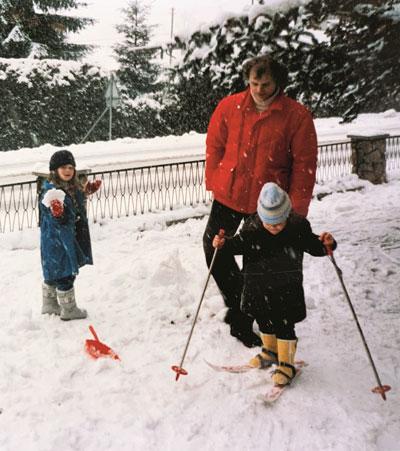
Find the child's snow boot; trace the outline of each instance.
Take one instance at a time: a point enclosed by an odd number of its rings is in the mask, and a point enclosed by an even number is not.
[[[272,377],[273,382],[277,385],[286,385],[290,383],[294,376],[296,372],[294,364],[295,354],[296,350],[297,340],[289,340],[277,339],[278,356],[279,364]]]
[[[254,366],[252,367],[263,369],[268,368],[274,364],[278,364],[277,344],[277,340],[275,335],[269,334],[264,334],[262,333],[260,334],[263,346],[262,351],[249,361],[249,365]]]
[[[42,314],[51,314],[60,315],[60,306],[57,301],[56,287],[47,284],[43,282],[42,287]]]
[[[83,319],[87,317],[87,311],[83,309],[79,309],[76,304],[75,298],[74,287],[67,291],[61,291],[57,289],[57,294],[61,307],[61,311],[60,318],[65,321],[70,320],[79,319]]]

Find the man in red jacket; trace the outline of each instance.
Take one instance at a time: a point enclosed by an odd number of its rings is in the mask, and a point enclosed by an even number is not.
[[[206,143],[206,188],[213,192],[214,199],[209,219],[203,238],[203,244],[208,266],[210,265],[214,249],[211,242],[221,227],[228,236],[234,235],[238,229],[241,221],[256,212],[259,193],[264,184],[268,182],[275,182],[289,194],[293,209],[298,214],[306,217],[315,181],[317,157],[317,138],[311,114],[304,106],[285,95],[283,91],[287,83],[287,69],[268,55],[264,55],[248,60],[243,67],[243,74],[248,83],[248,87],[245,91],[226,97],[219,103],[212,116],[209,124]],[[212,274],[223,297],[228,310],[225,320],[230,325],[231,333],[249,347],[260,345],[260,338],[252,331],[253,319],[241,312],[240,307],[242,287],[242,275],[233,255],[222,249],[218,253],[213,267]]]

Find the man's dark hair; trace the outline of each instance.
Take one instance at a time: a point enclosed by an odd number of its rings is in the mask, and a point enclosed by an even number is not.
[[[261,56],[254,57],[245,61],[243,65],[243,76],[246,82],[249,80],[250,73],[253,68],[255,72],[255,77],[258,79],[265,75],[271,75],[272,78],[281,90],[284,90],[288,83],[288,72],[286,67],[282,64],[273,59],[270,55],[259,55]]]

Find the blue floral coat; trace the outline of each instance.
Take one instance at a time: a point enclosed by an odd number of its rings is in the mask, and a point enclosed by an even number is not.
[[[67,192],[64,201],[64,213],[61,218],[56,218],[51,214],[50,209],[43,204],[42,200],[47,191],[56,187],[47,180],[43,186],[39,201],[40,214],[41,220],[40,226],[41,234],[41,261],[44,279],[51,281],[78,274],[79,268],[87,264],[93,264],[92,255],[91,243],[85,205],[85,194],[77,189],[75,205],[72,198]]]

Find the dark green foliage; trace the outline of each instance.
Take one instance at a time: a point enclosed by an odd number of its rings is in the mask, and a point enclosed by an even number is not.
[[[244,89],[245,85],[241,71],[242,64],[248,58],[267,52],[273,54],[275,58],[288,66],[290,71],[290,82],[286,92],[293,97],[299,97],[314,110],[320,107],[322,94],[317,96],[312,90],[315,84],[304,68],[308,61],[310,69],[313,68],[316,77],[323,78],[323,73],[318,74],[313,66],[319,54],[323,54],[327,46],[318,42],[310,31],[306,31],[310,26],[310,16],[303,8],[293,8],[285,13],[273,13],[268,10],[253,20],[246,16],[227,19],[223,25],[210,27],[207,31],[194,33],[187,42],[176,39],[177,45],[186,51],[183,62],[173,70],[172,92],[176,103],[175,108],[182,116],[179,121],[181,128],[190,125],[184,116],[191,114],[191,129],[204,132],[211,113],[220,99],[227,95]]]
[[[330,47],[342,55],[342,63],[336,66],[337,74],[335,92],[339,100],[338,109],[345,120],[352,120],[361,112],[379,112],[391,108],[398,108],[400,104],[400,9],[400,4],[399,0],[377,2],[373,5],[362,3],[349,2],[345,5],[346,15],[342,14],[336,21],[331,23],[326,31],[330,39]],[[321,19],[334,10],[333,4],[328,3],[323,10],[316,12],[321,14]]]
[[[85,6],[85,3],[80,3],[75,0],[2,0],[0,8],[0,57],[9,58],[25,58],[29,56],[36,58],[51,58],[71,60],[77,60],[88,52],[92,47],[83,45],[73,44],[66,42],[67,35],[81,30],[88,25],[93,23],[93,19],[67,16],[56,12],[61,9],[75,9],[81,6]]]
[[[3,58],[0,62],[0,94],[3,100],[0,106],[0,146],[1,150],[16,149],[22,147],[32,147],[45,143],[64,145],[81,142],[91,127],[104,111],[106,107],[104,95],[109,79],[97,68],[76,63],[64,63],[52,60],[30,61],[31,69],[23,71],[23,59],[20,64]],[[134,50],[148,43],[150,28],[146,27],[144,20],[146,16],[139,12],[136,4],[131,4],[127,12],[130,21],[138,14],[136,23],[120,27],[126,34],[126,41],[116,48],[121,68],[118,72],[118,85],[121,96],[121,105],[113,109],[113,123],[112,134],[113,138],[128,137],[152,137],[171,133],[161,119],[162,107],[161,83],[158,79],[160,70],[158,65],[150,61],[155,51],[147,49]],[[92,141],[109,139],[108,114],[105,114],[87,139]]]
[[[29,72],[24,69],[23,60],[19,63],[5,59],[0,59],[0,130],[0,151],[16,149],[23,147],[34,147],[47,143],[62,146],[80,142],[105,109],[105,93],[109,78],[99,68],[74,62],[65,62],[50,60],[43,60],[32,63]],[[172,133],[161,123],[159,105],[154,106],[147,98],[134,100],[124,97],[120,107],[113,109],[113,125],[112,134],[113,138],[132,137],[152,137]],[[109,140],[109,118],[106,113],[87,139],[91,141]]]
[[[185,118],[193,112],[191,129],[203,131],[213,108],[223,96],[239,91],[244,87],[240,72],[243,63],[247,58],[267,52],[286,65],[289,70],[289,84],[285,93],[307,105],[316,116],[342,116],[345,121],[353,120],[360,112],[377,112],[400,106],[399,83],[400,63],[399,0],[374,2],[375,6],[358,3],[354,0],[336,1],[314,0],[303,6],[293,7],[285,11],[273,12],[266,6],[256,18],[250,18],[246,15],[226,20],[221,26],[214,26],[205,31],[197,31],[186,41],[176,40],[176,45],[185,51],[183,62],[173,70],[173,84],[171,90],[176,112],[181,115],[180,127],[186,127],[188,122]],[[397,4],[397,16],[393,13]]]
[[[217,104],[218,100],[222,98],[226,92],[221,86],[212,82],[211,76],[209,72],[203,72],[198,68],[198,76],[187,79],[181,73],[172,71],[172,76],[175,76],[175,83],[171,85],[170,90],[167,94],[169,101],[160,114],[163,122],[167,130],[171,130],[171,133],[179,135],[191,131],[195,131],[199,133],[205,133],[207,128],[210,117]]]
[[[118,111],[120,121],[116,126],[125,136],[144,137],[152,137],[165,134],[166,130],[164,125],[160,121],[160,115],[163,109],[162,103],[163,95],[163,84],[160,78],[161,69],[156,58],[160,54],[160,49],[149,46],[152,33],[154,27],[148,23],[149,6],[142,2],[135,0],[131,0],[123,11],[125,15],[125,22],[117,27],[118,32],[122,35],[122,42],[115,46],[114,50],[120,67],[117,72],[117,76],[120,82],[122,104]]]
[[[400,107],[400,28],[399,14],[400,0],[374,2],[375,6],[349,1],[313,0],[305,6],[294,7],[284,12],[273,12],[265,6],[257,17],[242,16],[229,19],[204,31],[197,31],[186,42],[176,38],[175,46],[184,51],[184,57],[180,64],[167,71],[162,71],[154,59],[157,49],[148,47],[151,29],[146,23],[146,9],[135,2],[128,5],[126,23],[119,28],[125,39],[116,49],[121,68],[118,72],[122,102],[113,112],[113,137],[148,137],[185,133],[190,131],[205,132],[212,113],[220,98],[245,88],[240,69],[247,58],[267,52],[289,68],[289,83],[285,91],[308,106],[317,117],[340,116],[347,122],[362,112],[377,112]],[[28,72],[13,61],[0,59],[0,150],[14,149],[26,146],[31,147],[48,142],[59,145],[66,145],[80,141],[105,108],[104,93],[109,79],[96,68],[72,63],[37,61]],[[4,38],[5,28],[9,26],[7,15],[12,5],[19,4],[27,11],[32,2],[28,0],[3,0],[0,4],[0,35]],[[90,136],[91,141],[108,139],[108,118],[106,114]],[[37,3],[46,14],[52,6],[74,7],[75,0],[43,0]],[[22,39],[14,42],[17,52],[26,52],[31,45],[30,39]]]
[[[149,8],[135,0],[131,0],[123,11],[126,17],[124,24],[117,26],[117,30],[123,37],[123,42],[115,46],[115,52],[117,56],[117,60],[120,66],[117,75],[122,84],[122,88],[132,100],[139,95],[146,93],[154,92],[158,90],[157,81],[160,71],[160,67],[154,60],[159,50],[148,47],[153,27],[147,24]]]
[[[61,63],[42,61],[33,65],[31,72],[22,74],[21,66],[11,65],[4,59],[0,61],[0,95],[2,99],[0,106],[0,150],[16,149],[22,147],[34,147],[41,144],[48,143],[56,145],[65,145],[78,142],[86,133],[88,129],[104,108],[104,92],[107,80],[98,69],[87,65],[78,65],[76,62],[74,67],[66,69]],[[3,73],[7,73],[7,78],[1,77]],[[101,138],[99,130],[96,135]]]

